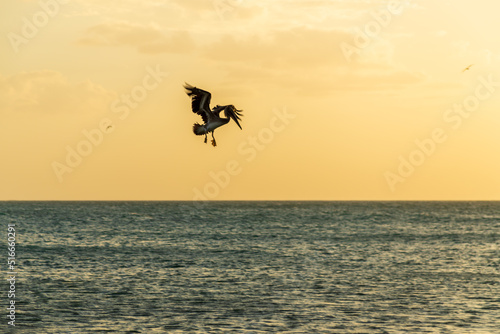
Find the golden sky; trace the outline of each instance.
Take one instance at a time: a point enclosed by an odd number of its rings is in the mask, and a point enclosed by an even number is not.
[[[500,2],[492,0],[166,0],[18,0],[5,3],[0,14],[1,51],[0,76],[0,156],[0,200],[471,200],[500,200],[500,44],[498,39]],[[214,131],[218,146],[214,148],[192,133],[192,125],[202,119],[192,111],[183,87],[184,82],[212,92],[212,106],[231,104],[243,110],[242,131],[232,122]]]

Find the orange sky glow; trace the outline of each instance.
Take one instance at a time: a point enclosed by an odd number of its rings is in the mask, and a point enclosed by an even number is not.
[[[0,200],[442,200],[500,200],[500,45],[498,41],[500,3],[490,0],[467,1],[395,0],[346,1],[342,0],[125,0],[25,0],[8,2],[0,14],[2,61],[0,65],[0,154],[4,160],[0,167]],[[184,82],[212,92],[212,106],[232,104],[243,110],[242,131],[232,122],[216,130],[217,148],[192,133],[192,125],[202,119],[190,110],[190,100],[183,87]]]

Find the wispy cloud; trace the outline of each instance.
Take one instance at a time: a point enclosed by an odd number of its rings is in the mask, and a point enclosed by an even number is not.
[[[194,48],[194,44],[189,33],[185,31],[172,31],[166,34],[160,29],[158,25],[152,24],[146,25],[134,24],[122,21],[118,22],[103,23],[88,28],[83,37],[78,40],[81,45],[94,46],[129,46],[137,49],[138,52],[145,53],[181,53],[189,51]]]
[[[255,35],[238,39],[230,35],[226,35],[218,41],[206,47],[204,51],[204,55],[209,58],[220,61],[243,62],[254,62],[266,67],[281,68],[293,65],[303,67],[313,67],[330,63],[334,64],[343,60],[343,57],[339,45],[340,41],[347,40],[351,35],[345,32],[337,30],[326,31],[306,28],[307,27],[299,27],[291,30],[279,31],[268,34],[265,38]]]
[[[393,59],[393,45],[388,41],[376,42],[362,57],[356,58],[351,64],[346,62],[339,46],[342,41],[351,41],[354,35],[343,30],[323,30],[299,27],[285,31],[278,31],[268,34],[265,38],[255,35],[239,39],[230,35],[226,35],[216,42],[206,45],[202,52],[204,57],[219,63],[228,73],[227,78],[233,84],[240,82],[252,83],[260,85],[272,85],[307,94],[327,93],[337,90],[366,90],[397,89],[420,83],[426,79],[425,75],[419,72],[409,70],[395,63]]]
[[[69,82],[68,79],[58,72],[46,70],[26,72],[6,77],[0,76],[0,105],[2,105],[2,111],[7,113],[14,112],[76,112],[105,111],[109,103],[115,96],[112,92],[108,91],[104,88],[89,81],[74,83]]]

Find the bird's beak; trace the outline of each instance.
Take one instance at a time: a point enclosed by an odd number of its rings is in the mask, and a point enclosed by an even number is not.
[[[234,119],[239,128],[242,130],[242,128],[239,123],[237,119],[236,118]]]

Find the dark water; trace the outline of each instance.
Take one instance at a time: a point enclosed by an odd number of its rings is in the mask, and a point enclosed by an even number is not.
[[[215,202],[199,206],[186,202],[0,202],[0,220],[4,231],[0,236],[0,245],[6,262],[7,223],[16,223],[16,255],[18,274],[16,278],[16,328],[18,333],[390,333],[500,333],[500,203],[492,202],[426,203],[386,202]],[[7,328],[7,295],[2,293],[3,314],[0,332]],[[8,290],[7,282],[3,280],[3,292]],[[5,264],[2,268],[5,278],[7,270]]]

